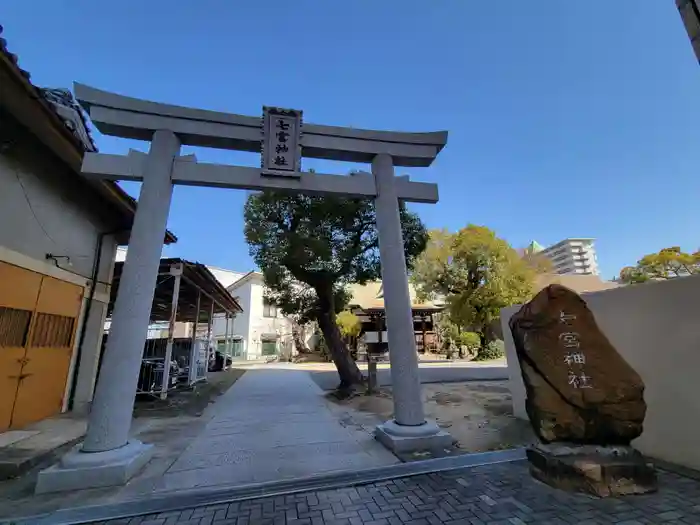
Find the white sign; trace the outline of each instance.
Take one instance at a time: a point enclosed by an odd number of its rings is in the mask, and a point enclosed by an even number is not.
[[[302,111],[268,107],[263,107],[263,122],[262,161],[263,174],[293,176],[298,176],[301,169],[301,147],[300,140],[302,120]]]

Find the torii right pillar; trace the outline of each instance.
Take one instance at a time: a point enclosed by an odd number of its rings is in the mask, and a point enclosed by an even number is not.
[[[454,439],[434,422],[425,420],[409,288],[400,217],[400,210],[392,157],[387,154],[379,154],[373,160],[372,169],[377,191],[375,202],[385,308],[388,337],[394,409],[394,418],[377,427],[375,437],[389,449],[398,453],[426,450],[442,449],[452,445]]]

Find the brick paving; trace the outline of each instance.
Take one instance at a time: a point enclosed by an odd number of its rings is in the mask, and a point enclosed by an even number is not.
[[[700,482],[660,470],[660,491],[656,494],[615,499],[599,499],[579,494],[571,494],[552,489],[531,479],[525,461],[483,466],[460,470],[398,479],[362,486],[257,499],[96,523],[114,525],[392,525],[422,525],[461,524],[474,525],[569,524],[588,525],[613,523],[621,525],[654,524],[700,525]]]

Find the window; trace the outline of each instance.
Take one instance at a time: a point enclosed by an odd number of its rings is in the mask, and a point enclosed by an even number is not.
[[[244,357],[244,351],[243,340],[241,339],[234,339],[231,346],[232,352],[232,357]]]
[[[277,340],[261,340],[261,352],[262,356],[272,356],[277,354]]]
[[[45,313],[38,313],[33,331],[29,342],[29,346],[36,347],[43,347],[66,348],[70,347],[74,329],[75,318]]]
[[[5,307],[0,307],[0,347],[21,347],[25,345],[31,319],[32,312],[28,310],[22,310]]]
[[[265,300],[263,304],[263,316],[267,318],[276,318],[277,316],[277,306],[273,304],[272,304]]]

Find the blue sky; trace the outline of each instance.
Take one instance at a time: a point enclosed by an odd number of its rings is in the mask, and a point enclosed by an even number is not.
[[[9,46],[38,86],[69,87],[76,81],[141,98],[244,114],[260,115],[262,104],[302,109],[308,122],[408,131],[449,130],[449,143],[430,169],[401,170],[417,179],[439,183],[441,198],[439,204],[414,206],[429,227],[457,229],[470,223],[487,225],[518,248],[535,239],[544,245],[574,236],[595,237],[603,276],[608,279],[646,253],[674,244],[693,251],[699,248],[697,201],[700,196],[699,142],[700,110],[700,70],[672,0],[639,0],[635,2],[538,0],[534,1],[442,0],[267,1],[259,2],[201,0],[197,2],[149,0],[34,2],[8,0],[3,4],[2,23]],[[168,227],[181,239],[165,253],[241,271],[253,268],[243,236],[242,209],[246,192],[181,187],[176,189]],[[195,149],[200,160],[257,165],[256,155]],[[123,152],[145,144],[95,134],[102,152]],[[347,165],[308,159],[303,167],[345,174]]]

